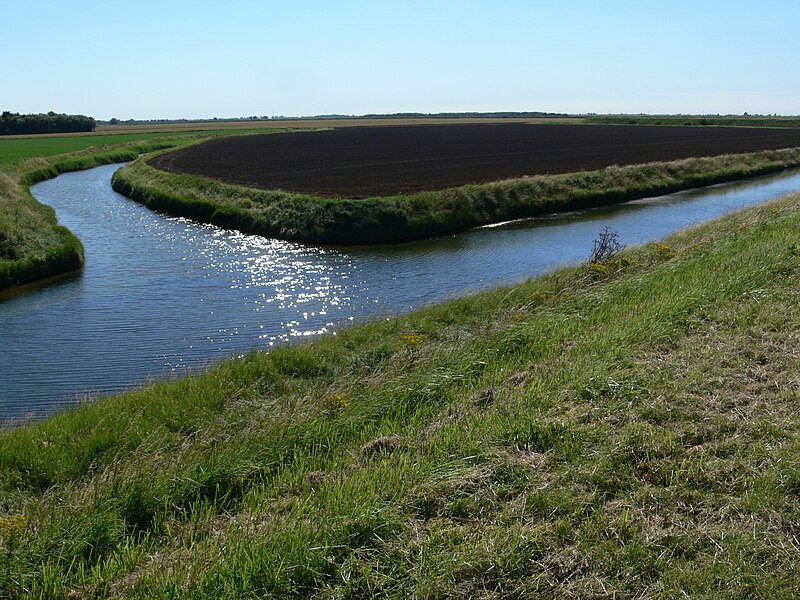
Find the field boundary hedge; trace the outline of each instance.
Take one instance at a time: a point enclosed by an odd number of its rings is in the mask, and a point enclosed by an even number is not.
[[[112,185],[116,191],[157,211],[243,231],[292,241],[340,245],[397,243],[461,231],[478,226],[553,213],[611,205],[635,199],[761,175],[800,165],[800,148],[793,148],[625,166],[613,166],[598,170],[554,175],[540,175],[410,194],[360,199],[326,198],[305,194],[255,189],[196,176],[169,173],[150,166],[145,159],[136,160],[113,174]]]
[[[702,127],[746,127],[769,128],[800,128],[800,118],[794,117],[744,116],[676,116],[672,115],[654,116],[598,116],[586,117],[581,120],[581,124],[602,125],[656,125]]]

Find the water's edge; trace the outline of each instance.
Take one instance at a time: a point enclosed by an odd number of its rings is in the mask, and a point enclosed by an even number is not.
[[[202,368],[215,361],[290,340],[332,331],[343,323],[408,311],[424,304],[536,276],[559,265],[586,260],[597,235],[606,226],[618,233],[622,242],[631,245],[654,240],[701,221],[800,189],[800,170],[678,193],[580,213],[555,215],[390,247],[322,248],[270,239],[156,214],[112,191],[109,178],[118,165],[110,165],[60,176],[30,188],[36,199],[55,208],[60,221],[83,240],[86,252],[85,269],[77,276],[0,301],[0,334],[5,342],[0,353],[0,418],[16,418],[30,413],[43,414],[76,401],[88,394],[117,392],[160,376],[180,374],[189,368]]]

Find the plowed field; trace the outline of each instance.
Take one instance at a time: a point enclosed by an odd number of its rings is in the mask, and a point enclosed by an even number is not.
[[[381,196],[452,187],[470,183],[480,183],[529,175],[598,169],[611,165],[633,164],[800,146],[800,130],[745,128],[718,128],[546,125],[509,124],[467,124],[345,128],[323,131],[220,138],[156,157],[149,162],[153,167],[172,172],[199,175],[253,187],[301,192],[330,197],[356,197]]]

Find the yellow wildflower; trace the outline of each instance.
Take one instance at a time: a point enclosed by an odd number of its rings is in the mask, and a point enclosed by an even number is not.
[[[589,264],[589,268],[591,272],[599,274],[607,274],[609,271],[609,266],[599,263],[594,262]]]
[[[349,402],[346,398],[339,394],[332,394],[324,397],[322,403],[323,410],[327,413],[332,414],[338,414],[345,410],[349,404]]]
[[[24,515],[20,514],[16,515],[0,518],[0,535],[5,542],[14,539],[23,533],[27,526],[27,521]]]
[[[427,334],[409,334],[405,335],[402,335],[398,344],[398,346],[406,345],[407,346],[415,346],[423,342],[427,338]]]
[[[676,252],[669,246],[659,242],[656,246],[656,250],[659,255],[666,259],[670,259],[676,256]]]

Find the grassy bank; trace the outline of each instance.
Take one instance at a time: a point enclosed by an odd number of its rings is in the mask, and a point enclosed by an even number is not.
[[[484,224],[603,205],[772,172],[800,164],[800,148],[704,158],[694,158],[671,162],[607,168],[602,170],[569,174],[536,176],[422,193],[362,199],[330,199],[295,193],[254,189],[195,176],[169,173],[150,167],[144,159],[136,161],[115,173],[112,183],[115,190],[158,211],[257,234],[303,242],[345,244],[393,243],[459,231]]]
[[[0,290],[78,269],[83,265],[83,248],[79,240],[63,226],[58,225],[55,213],[52,209],[37,202],[28,191],[30,185],[56,176],[61,173],[91,168],[99,165],[133,160],[143,153],[174,146],[179,142],[172,140],[130,144],[104,149],[93,148],[82,152],[50,157],[29,158],[0,167]]]
[[[616,125],[659,125],[682,126],[708,126],[796,128],[800,127],[800,117],[740,116],[677,116],[673,115],[655,116],[645,116],[621,115],[619,116],[595,116],[583,118],[580,123],[587,124]]]
[[[221,364],[204,374],[106,399],[34,424],[0,432],[0,595],[55,597],[532,597],[558,595],[569,597],[791,597],[800,592],[796,520],[800,505],[800,365],[796,358],[800,325],[800,195],[794,195],[627,252],[607,263],[570,268],[527,283],[474,295],[393,319],[347,328],[338,334]]]

